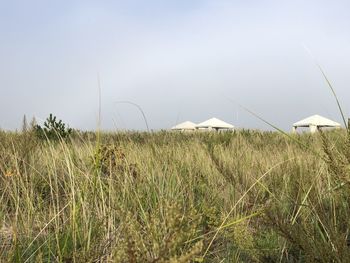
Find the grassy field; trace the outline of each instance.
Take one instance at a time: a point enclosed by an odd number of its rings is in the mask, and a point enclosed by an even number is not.
[[[53,142],[37,139],[32,132],[0,132],[0,262],[347,262],[350,258],[350,238],[349,234],[350,214],[350,142],[345,130],[314,134],[294,135],[289,138],[274,132],[243,131],[232,133],[102,133],[99,140],[96,133],[74,133],[70,140]]]

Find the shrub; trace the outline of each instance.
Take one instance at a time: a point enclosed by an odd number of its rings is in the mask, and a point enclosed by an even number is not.
[[[71,134],[72,133],[72,129],[67,127],[65,123],[62,122],[62,120],[57,120],[56,116],[54,116],[51,113],[44,123],[44,126],[42,127],[39,125],[35,125],[34,128],[35,133],[38,138],[46,140],[46,139],[51,140],[57,140],[64,139],[68,138]]]

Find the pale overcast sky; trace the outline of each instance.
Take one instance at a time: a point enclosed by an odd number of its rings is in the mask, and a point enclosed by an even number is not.
[[[350,1],[294,0],[286,1],[252,0],[230,1],[217,0],[207,1],[176,0],[172,1],[151,0],[105,1],[70,0],[62,1],[10,1],[0,0],[0,128],[5,129],[15,129],[20,127],[23,115],[34,116],[39,120],[45,119],[51,112],[75,128],[92,129],[96,127],[98,112],[98,96],[97,71],[100,75],[102,91],[102,125],[104,129],[145,129],[142,117],[135,106],[113,103],[126,100],[137,103],[143,108],[151,129],[169,128],[177,122],[188,120],[200,122],[212,117],[217,117],[240,127],[268,129],[266,125],[240,108],[229,100],[240,103],[285,130],[290,130],[291,123],[313,114],[318,114],[341,121],[334,99],[315,63],[303,46],[307,46],[326,72],[334,87],[347,115],[349,111],[350,87]]]

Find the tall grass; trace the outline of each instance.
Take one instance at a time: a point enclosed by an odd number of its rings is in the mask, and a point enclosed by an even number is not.
[[[341,130],[313,135],[297,135],[297,141],[274,132],[260,132],[243,130],[235,133],[194,133],[189,134],[164,132],[152,133],[83,133],[73,136],[71,140],[55,143],[38,141],[30,131],[21,133],[0,132],[0,262],[314,262],[347,262],[349,255],[350,173],[350,159],[347,132]],[[306,152],[305,146],[313,150]]]

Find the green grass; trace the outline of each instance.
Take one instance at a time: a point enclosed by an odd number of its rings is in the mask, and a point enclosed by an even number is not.
[[[287,137],[275,132],[263,132],[243,130],[235,133],[103,133],[99,134],[87,132],[73,135],[71,141],[45,142],[37,140],[30,131],[22,133],[0,132],[0,262],[315,262],[346,262],[350,257],[349,238],[350,198],[350,149],[347,131],[341,130],[313,135],[307,134]]]

